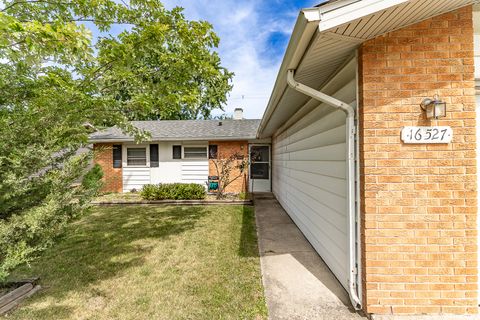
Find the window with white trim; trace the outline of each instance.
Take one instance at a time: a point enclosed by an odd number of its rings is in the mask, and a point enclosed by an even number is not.
[[[184,158],[187,159],[207,159],[208,157],[207,146],[197,146],[193,147],[184,147],[183,150]]]
[[[129,147],[128,149],[127,147],[127,165],[130,166],[146,166],[147,164],[147,151],[145,147],[139,147],[133,148]]]

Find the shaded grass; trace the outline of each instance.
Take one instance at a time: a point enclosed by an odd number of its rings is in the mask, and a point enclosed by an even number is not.
[[[117,206],[96,208],[87,216],[70,226],[66,236],[54,247],[49,250],[31,267],[16,270],[14,278],[41,276],[41,284],[45,289],[22,304],[20,308],[6,317],[13,319],[264,319],[267,313],[262,289],[253,208],[235,206],[168,207]]]

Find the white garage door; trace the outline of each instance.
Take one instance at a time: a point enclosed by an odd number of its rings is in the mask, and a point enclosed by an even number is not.
[[[273,139],[273,191],[280,202],[285,209],[345,288],[348,288],[349,268],[349,252],[347,188],[346,129],[346,116],[344,112],[322,104]],[[354,79],[332,95],[345,102],[354,102],[356,95],[356,82]]]

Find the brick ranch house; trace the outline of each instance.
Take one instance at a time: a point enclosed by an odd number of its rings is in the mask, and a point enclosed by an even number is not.
[[[202,184],[206,186],[210,177],[219,175],[213,162],[218,158],[226,158],[233,155],[249,156],[249,150],[257,155],[255,163],[251,163],[250,177],[247,171],[227,187],[226,192],[233,193],[252,191],[271,192],[270,155],[270,139],[257,139],[256,134],[260,120],[243,119],[243,109],[237,108],[233,120],[186,120],[158,121],[136,121],[132,123],[138,128],[150,132],[152,141],[142,144],[136,144],[132,137],[125,135],[117,128],[112,128],[92,134],[91,140],[94,144],[95,162],[101,165],[104,172],[104,192],[128,192],[134,190],[140,190],[144,184],[170,183],[177,182]],[[235,177],[240,174],[239,170],[234,170],[231,177]]]
[[[244,150],[256,144],[272,148],[259,171],[269,180],[258,190],[272,191],[279,201],[349,294],[353,306],[375,317],[394,315],[448,315],[462,319],[478,313],[479,295],[477,166],[480,158],[476,152],[480,134],[477,114],[480,110],[480,93],[475,84],[480,78],[480,19],[479,0],[335,0],[300,12],[265,113],[261,120],[224,120],[223,126],[238,125],[244,129],[230,136],[207,137],[192,124],[184,126],[176,141],[182,141],[182,156],[175,170],[165,169],[165,179],[152,173],[163,168],[162,153],[170,161],[177,143],[158,141],[160,167],[148,168],[150,151],[128,153],[129,147],[136,148],[129,141],[101,139],[97,141],[110,147],[96,159],[103,166],[112,190],[120,191],[139,186],[142,179],[158,182],[176,177],[187,177],[189,152],[202,154],[201,168],[192,168],[196,181],[204,181],[210,172],[206,147]],[[129,171],[128,158],[141,155],[148,163],[138,176]],[[202,149],[188,149],[197,135]],[[121,155],[122,168],[114,168]],[[211,122],[196,121],[204,126]]]

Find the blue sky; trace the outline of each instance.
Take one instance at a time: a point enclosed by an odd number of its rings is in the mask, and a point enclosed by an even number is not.
[[[221,40],[218,50],[222,60],[222,64],[235,74],[233,82],[234,87],[230,95],[225,111],[232,114],[234,107],[244,107],[246,118],[261,118],[267,103],[287,44],[296,19],[301,8],[311,7],[322,1],[296,0],[180,0],[165,0],[164,4],[169,9],[175,6],[184,7],[186,17],[191,20],[206,20],[213,24],[215,30]]]

